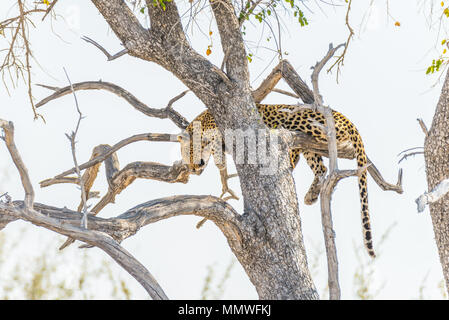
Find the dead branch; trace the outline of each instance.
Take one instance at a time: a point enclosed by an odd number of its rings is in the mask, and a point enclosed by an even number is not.
[[[368,171],[379,187],[384,191],[394,191],[399,194],[403,194],[402,181],[402,176],[403,172],[402,169],[399,169],[397,183],[394,185],[387,182],[386,182],[377,168],[371,160],[367,157]]]
[[[271,91],[274,92],[276,92],[282,94],[298,99],[301,98],[298,95],[287,91],[275,88]]]
[[[80,170],[84,170],[104,161],[118,150],[131,143],[139,141],[155,141],[174,142],[178,142],[177,135],[165,134],[148,133],[146,134],[140,134],[132,136],[121,141],[104,151],[93,159],[78,166]],[[53,178],[44,180],[40,182],[40,187],[46,187],[53,184],[60,183],[67,183],[62,180],[66,175],[72,174],[76,172],[76,168],[74,167],[58,175]]]
[[[2,79],[7,90],[8,90],[5,77],[8,76],[14,86],[16,81],[21,77],[25,82],[28,89],[28,97],[36,120],[39,116],[44,120],[36,111],[32,94],[31,81],[31,59],[33,56],[30,44],[28,38],[29,26],[34,26],[29,17],[31,14],[39,12],[46,12],[46,10],[38,8],[39,4],[35,5],[34,9],[28,10],[24,1],[18,0],[17,2],[18,14],[17,16],[0,21],[0,35],[8,37],[4,30],[10,30],[9,41],[9,46],[6,50],[3,60],[0,65],[0,71],[2,75]]]
[[[349,32],[349,34],[346,43],[345,43],[343,52],[331,66],[328,70],[329,73],[332,69],[333,69],[336,64],[337,66],[337,82],[338,80],[338,76],[340,72],[340,67],[344,64],[344,60],[350,43],[355,33],[349,22],[349,14],[351,9],[352,1],[353,0],[349,0],[348,6],[345,19],[345,23]]]
[[[399,163],[400,163],[404,160],[405,160],[410,157],[413,156],[420,154],[424,154],[424,151],[415,151],[417,152],[412,152],[404,154],[398,162]]]
[[[329,49],[325,57],[314,66],[313,69],[314,70],[311,77],[312,81],[314,99],[314,103],[318,106],[322,106],[323,104],[322,97],[319,91],[318,82],[319,73],[327,62],[332,58],[337,50],[341,47],[345,46],[345,43],[343,43],[334,48],[332,44],[329,45]]]
[[[424,122],[423,119],[419,118],[417,120],[422,130],[426,137],[428,135],[428,131],[427,127]]]
[[[281,60],[280,62],[272,71],[256,90],[253,91],[253,97],[256,103],[260,103],[275,87],[282,77],[292,89],[299,98],[305,103],[310,104],[314,101],[312,92],[287,60]]]
[[[323,105],[322,97],[319,91],[318,80],[320,72],[326,63],[333,57],[335,53],[342,45],[340,45],[335,48],[330,43],[329,49],[324,58],[315,65],[314,70],[311,77],[313,86],[314,104],[318,111],[322,113],[325,119],[325,131],[327,135],[328,148],[329,152],[329,172],[321,187],[320,194],[322,221],[328,267],[328,281],[330,300],[339,300],[341,295],[338,277],[338,261],[335,242],[335,234],[333,228],[331,208],[331,197],[334,189],[339,180],[346,177],[345,173],[338,170],[338,157],[335,124],[332,111],[329,107]]]
[[[53,0],[51,4],[48,7],[42,19],[43,22],[44,20],[47,16],[52,10],[58,1],[59,0]]]
[[[5,131],[5,142],[12,159],[18,170],[25,193],[25,201],[20,205],[9,202],[6,203],[0,202],[0,224],[3,228],[7,221],[11,221],[15,219],[21,219],[30,222],[34,224],[98,247],[103,250],[109,255],[141,284],[153,299],[167,299],[166,295],[148,270],[129,253],[125,250],[111,237],[104,233],[85,229],[79,227],[80,219],[79,215],[75,225],[68,225],[62,220],[55,219],[42,214],[33,209],[34,199],[34,191],[25,166],[15,145],[14,140],[14,128],[13,123],[0,119],[0,127]],[[6,220],[3,216],[7,216]]]
[[[144,227],[155,222],[177,216],[186,215],[193,215],[206,218],[214,222],[226,235],[230,235],[231,239],[238,245],[241,246],[242,237],[239,220],[239,214],[226,202],[216,197],[205,195],[181,195],[152,200],[138,205],[115,217],[106,218],[99,217],[89,213],[88,222],[88,231],[97,232],[107,235],[119,243],[135,234]],[[43,216],[59,221],[62,225],[79,228],[79,222],[82,217],[82,213],[64,208],[58,208],[38,203],[34,203],[34,210]],[[15,201],[8,206],[4,203],[0,201],[0,224],[7,224],[19,218],[9,211],[23,207],[23,201]]]
[[[111,61],[116,59],[128,53],[128,49],[126,49],[126,48],[117,53],[113,55],[112,55],[103,47],[95,41],[92,39],[86,36],[82,36],[81,39],[89,43],[90,43],[96,47],[102,52],[106,55],[108,61]]]
[[[25,199],[24,203],[26,208],[32,208],[34,200],[34,190],[32,186],[31,181],[29,177],[27,169],[19,153],[14,141],[14,127],[13,123],[0,119],[0,128],[2,128],[4,132],[4,140],[11,157],[19,173],[21,180],[25,193]]]
[[[414,201],[417,203],[417,208],[418,212],[423,212],[427,204],[435,203],[436,202],[443,198],[449,191],[449,179],[446,179],[442,181],[430,192],[426,193],[424,193]]]
[[[77,159],[76,154],[76,136],[79,130],[81,122],[83,118],[82,112],[79,107],[78,101],[70,79],[64,67],[64,71],[70,86],[75,102],[75,106],[77,111],[79,115],[75,130],[73,131],[71,135],[65,134],[69,140],[71,145],[72,157],[74,162],[75,168],[76,173],[79,181],[79,185],[81,190],[81,202],[79,210],[83,213],[83,218],[81,221],[81,226],[87,229],[87,195],[85,187],[84,181],[79,168]]]
[[[328,267],[328,276],[329,296],[331,300],[339,300],[341,297],[338,275],[338,260],[335,242],[335,233],[333,229],[333,224],[331,212],[331,197],[337,184],[341,179],[352,176],[357,176],[363,172],[367,168],[361,168],[357,170],[351,170],[335,171],[331,172],[323,182],[320,192],[320,198],[322,226],[325,242],[326,252]]]
[[[151,108],[144,104],[128,91],[112,83],[100,81],[88,81],[73,84],[73,88],[75,91],[82,90],[106,90],[124,99],[137,110],[150,117],[154,117],[164,119],[168,118],[176,124],[179,128],[184,129],[188,126],[189,122],[180,114],[172,108],[172,104],[184,96],[189,91],[185,91],[176,97],[171,99],[167,107],[160,109]],[[36,104],[36,108],[38,108],[53,100],[71,93],[71,87],[69,86],[61,88],[47,86],[45,85],[38,85],[45,88],[56,91],[53,94],[43,99]]]

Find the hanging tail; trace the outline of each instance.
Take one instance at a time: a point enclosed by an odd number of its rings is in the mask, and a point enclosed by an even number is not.
[[[364,243],[369,255],[374,258],[376,256],[373,247],[371,225],[368,204],[367,179],[367,170],[365,169],[363,173],[358,177],[359,190],[361,206],[361,212],[363,235]],[[358,168],[364,168],[367,164],[367,159],[364,148],[363,143],[360,136],[355,128],[353,128],[353,137],[351,138],[356,154],[357,164]]]

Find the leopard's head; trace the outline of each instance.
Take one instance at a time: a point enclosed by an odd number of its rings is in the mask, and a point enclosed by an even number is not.
[[[191,173],[198,175],[202,173],[207,164],[203,157],[201,142],[199,147],[194,146],[193,140],[191,134],[184,132],[178,135],[178,140],[181,146],[181,154],[183,163],[187,165]]]

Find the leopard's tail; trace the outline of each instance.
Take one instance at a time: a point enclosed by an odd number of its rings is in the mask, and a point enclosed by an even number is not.
[[[367,170],[365,169],[362,174],[358,178],[359,190],[361,206],[361,213],[364,243],[369,255],[374,258],[376,256],[373,247],[371,225],[368,204],[367,181]],[[362,140],[357,130],[353,127],[351,131],[353,130],[351,140],[356,154],[357,164],[358,168],[364,168],[367,164],[367,159]]]

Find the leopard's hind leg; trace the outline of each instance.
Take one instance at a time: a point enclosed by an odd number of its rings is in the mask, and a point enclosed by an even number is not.
[[[302,152],[309,166],[312,170],[315,176],[313,181],[307,193],[304,198],[305,204],[310,205],[316,202],[320,193],[321,185],[322,187],[323,178],[328,168],[325,167],[321,156],[317,154],[310,152]]]

